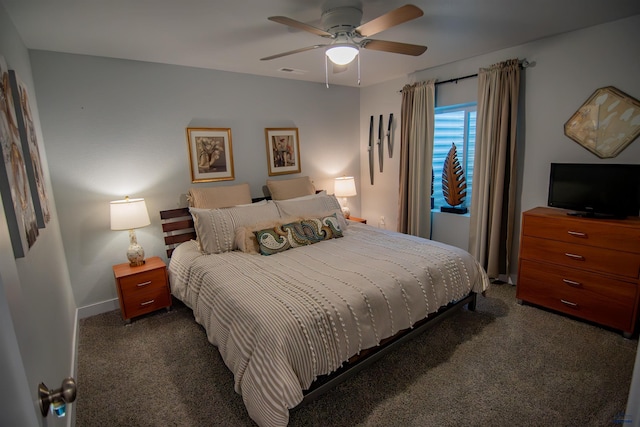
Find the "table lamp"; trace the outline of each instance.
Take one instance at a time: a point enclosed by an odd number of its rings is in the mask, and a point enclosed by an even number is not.
[[[346,206],[347,201],[346,198],[357,195],[354,177],[343,176],[335,179],[334,190],[334,195],[339,198],[343,199],[341,204],[344,217],[349,219],[350,215],[350,209]]]
[[[111,230],[129,230],[130,244],[127,253],[127,257],[131,266],[140,266],[145,263],[144,256],[144,250],[138,243],[136,238],[135,229],[150,225],[150,221],[144,198],[131,199],[127,196],[124,200],[119,200],[110,202]]]

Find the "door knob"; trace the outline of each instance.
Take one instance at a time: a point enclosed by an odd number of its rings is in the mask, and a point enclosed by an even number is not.
[[[38,387],[39,404],[43,418],[47,416],[50,408],[51,407],[54,414],[59,417],[64,417],[66,414],[66,404],[75,401],[76,397],[76,384],[73,378],[69,377],[69,378],[64,379],[60,388],[55,390],[49,390],[44,383],[40,383]]]

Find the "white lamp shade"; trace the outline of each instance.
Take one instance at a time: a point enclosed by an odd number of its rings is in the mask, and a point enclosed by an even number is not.
[[[326,54],[333,63],[339,65],[344,65],[348,64],[355,59],[359,52],[357,48],[351,45],[334,45],[326,50]]]
[[[133,199],[125,198],[127,199],[110,202],[111,230],[127,230],[144,227],[150,225],[150,221],[144,198]]]
[[[357,195],[354,177],[341,177],[335,179],[334,194],[337,197],[349,197]]]

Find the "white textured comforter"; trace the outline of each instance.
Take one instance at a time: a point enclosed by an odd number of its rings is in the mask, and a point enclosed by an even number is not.
[[[203,256],[193,241],[182,244],[174,252],[168,269],[172,293],[192,309],[196,320],[206,329],[209,341],[218,348],[226,364],[234,375],[236,392],[240,393],[251,418],[261,426],[286,426],[289,418],[288,410],[303,401],[303,393],[318,376],[333,372],[352,356],[426,317],[440,307],[465,296],[471,291],[482,292],[488,287],[488,279],[483,270],[469,254],[457,248],[423,239],[352,223],[342,237],[268,256],[251,255],[238,251]]]

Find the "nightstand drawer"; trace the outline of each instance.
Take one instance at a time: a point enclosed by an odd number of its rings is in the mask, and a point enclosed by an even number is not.
[[[170,295],[165,288],[158,288],[139,292],[135,296],[126,297],[124,303],[125,318],[131,318],[157,310],[171,305]]]
[[[166,287],[166,269],[157,269],[150,271],[144,272],[124,277],[120,279],[120,284],[122,292],[126,295],[132,295],[139,292],[143,292],[146,290],[151,288]]]
[[[522,237],[520,258],[544,261],[579,269],[605,273],[637,279],[640,271],[640,255],[616,250],[599,248],[556,241],[527,236]]]
[[[625,330],[633,330],[633,324],[637,287],[636,283],[617,280],[570,268],[523,260],[520,264],[520,273],[517,290],[517,298],[565,313],[576,316],[618,329]]]

